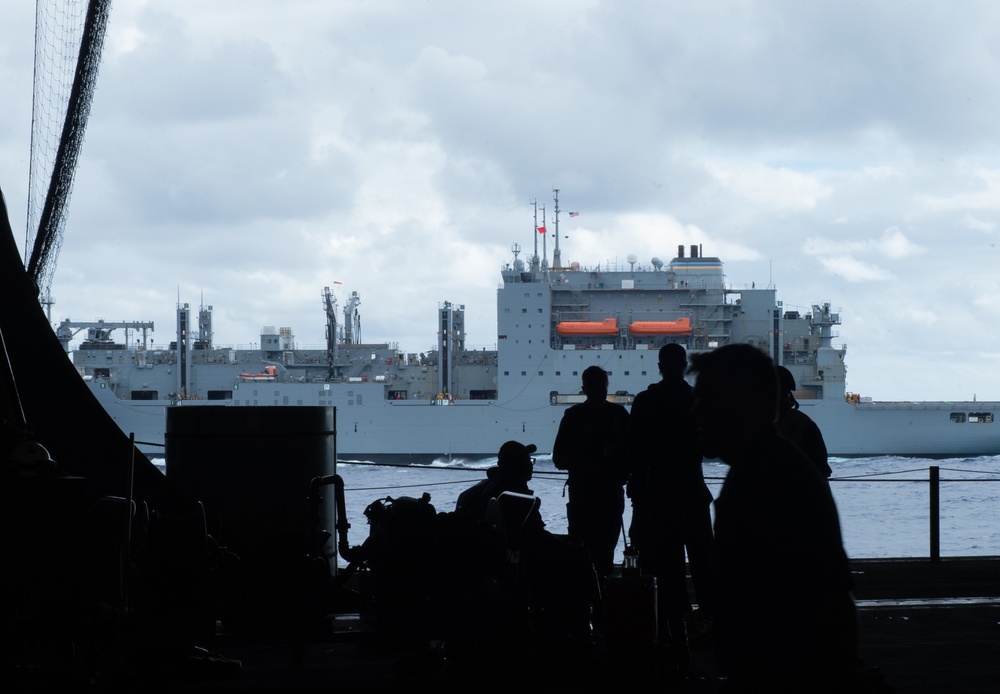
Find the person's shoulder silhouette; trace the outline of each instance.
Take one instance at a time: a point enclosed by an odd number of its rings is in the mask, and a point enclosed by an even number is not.
[[[825,478],[833,474],[828,461],[828,451],[821,431],[812,419],[802,411],[794,393],[796,387],[794,377],[786,367],[779,365],[775,367],[779,388],[778,399],[779,400],[777,426],[779,433],[795,443],[818,469]]]
[[[538,448],[533,444],[526,445],[510,439],[499,448],[497,465],[487,470],[487,478],[460,493],[456,503],[456,511],[466,512],[478,519],[484,518],[490,499],[499,497],[504,491],[530,495],[533,491],[526,486],[533,474],[534,459],[532,455]]]

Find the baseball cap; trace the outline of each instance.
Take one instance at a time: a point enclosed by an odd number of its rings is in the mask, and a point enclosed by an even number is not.
[[[530,455],[536,451],[537,447],[533,444],[524,445],[517,441],[512,440],[504,443],[501,447],[498,453],[498,464],[502,465],[506,463],[514,463],[522,461],[530,457]]]

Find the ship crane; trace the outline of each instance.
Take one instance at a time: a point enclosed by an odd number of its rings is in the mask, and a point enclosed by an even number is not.
[[[323,302],[327,320],[326,329],[326,345],[328,372],[328,380],[333,380],[336,376],[335,365],[338,358],[338,335],[337,312],[337,303],[336,298],[329,287],[324,287],[323,298]]]
[[[142,330],[141,349],[146,350],[148,346],[148,332],[154,329],[154,322],[107,322],[102,320],[94,322],[74,322],[67,319],[61,322],[56,330],[56,335],[66,352],[70,353],[70,341],[82,330],[87,329],[89,337],[94,340],[109,341],[111,332],[117,329],[132,330]]]
[[[352,292],[348,298],[343,313],[344,317],[343,334],[337,320],[337,300],[329,287],[325,287],[323,293],[323,303],[326,316],[326,328],[328,379],[333,380],[338,376],[337,369],[337,363],[339,358],[338,347],[342,339],[344,345],[360,344],[360,314],[357,308],[360,304],[360,297],[357,291]]]
[[[353,291],[347,301],[347,304],[344,309],[344,344],[361,344],[360,313],[357,308],[360,304],[360,297],[357,291]]]

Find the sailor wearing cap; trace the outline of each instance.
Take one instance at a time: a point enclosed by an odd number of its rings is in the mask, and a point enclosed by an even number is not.
[[[526,486],[532,476],[534,460],[531,456],[538,448],[533,444],[524,445],[512,439],[503,444],[498,453],[498,464],[487,470],[487,478],[474,485],[460,494],[456,504],[456,510],[468,513],[477,519],[484,518],[490,499],[498,497],[502,492],[512,492],[531,495],[533,491]]]

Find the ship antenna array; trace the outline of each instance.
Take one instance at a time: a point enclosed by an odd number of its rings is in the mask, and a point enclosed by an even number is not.
[[[39,299],[51,320],[51,285],[65,227],[67,208],[92,102],[110,9],[110,0],[90,0],[80,28],[79,4],[52,0],[36,0],[35,46],[31,146],[29,169],[28,214],[25,249],[25,263],[29,276],[40,293]],[[78,48],[74,68],[72,50]],[[57,127],[60,131],[57,142],[53,143]],[[42,188],[47,190],[42,199]]]

